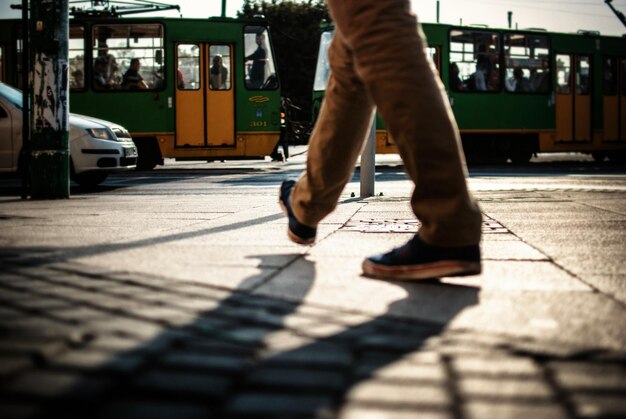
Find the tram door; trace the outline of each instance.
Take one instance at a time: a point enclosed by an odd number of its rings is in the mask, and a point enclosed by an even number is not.
[[[592,138],[591,115],[591,57],[584,55],[558,54],[556,58],[557,65],[556,102],[556,129],[558,142],[590,142]]]
[[[176,113],[176,147],[235,147],[235,110],[234,89],[232,65],[232,45],[226,44],[191,43],[177,45]]]

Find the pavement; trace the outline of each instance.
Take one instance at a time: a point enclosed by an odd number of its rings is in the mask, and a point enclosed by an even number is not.
[[[280,178],[301,172],[305,155],[296,155],[286,164],[243,162],[203,172],[207,164],[182,163],[172,169],[112,177],[95,194],[74,189],[70,200],[36,201],[0,195],[0,418],[357,418],[626,418],[626,181],[623,173],[614,176],[542,175],[499,176],[486,172],[471,175],[469,184],[484,212],[483,241],[484,272],[480,276],[409,283],[364,278],[359,268],[363,257],[404,243],[418,228],[407,201],[412,188],[397,161],[387,160],[377,177],[377,197],[359,198],[358,176],[347,186],[336,210],[319,226],[317,243],[298,247],[286,239],[286,220],[276,203]]]

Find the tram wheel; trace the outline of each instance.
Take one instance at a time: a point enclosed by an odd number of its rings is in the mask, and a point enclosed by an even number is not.
[[[531,150],[529,149],[518,149],[520,150],[515,150],[511,152],[509,157],[512,163],[517,164],[524,164],[528,163],[531,159],[533,154]]]
[[[597,162],[603,162],[607,157],[607,153],[602,151],[595,151],[591,153],[592,158]]]

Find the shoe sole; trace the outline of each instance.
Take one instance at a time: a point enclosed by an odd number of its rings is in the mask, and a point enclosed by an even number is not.
[[[305,239],[295,234],[289,229],[289,225],[287,225],[287,234],[289,239],[293,242],[297,244],[305,245],[309,245],[314,243],[316,238],[314,237],[309,239]],[[287,217],[289,217],[288,211],[280,196],[279,197],[279,204],[282,210]]]
[[[440,261],[426,264],[414,265],[387,266],[374,263],[366,259],[362,264],[362,268],[364,275],[377,278],[397,280],[424,280],[444,277],[478,275],[482,271],[480,262],[450,261]]]

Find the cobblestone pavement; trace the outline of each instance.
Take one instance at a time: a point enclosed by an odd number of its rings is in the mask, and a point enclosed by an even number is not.
[[[382,316],[376,317],[309,304],[300,304],[188,282],[172,282],[160,277],[132,275],[72,263],[30,259],[6,253],[0,256],[5,272],[1,279],[0,342],[1,417],[204,418],[212,417],[427,418],[547,418],[626,417],[626,353],[586,350],[552,342],[515,338],[502,334],[489,334],[460,330],[448,331],[436,324]]]
[[[494,419],[626,418],[626,178],[622,170],[586,169],[592,175],[578,176],[578,166],[563,175],[558,167],[547,172],[500,175],[485,170],[469,180],[484,212],[483,273],[479,276],[408,284],[362,278],[360,264],[363,256],[404,242],[418,227],[407,204],[411,189],[401,167],[390,166],[376,175],[383,196],[365,199],[351,197],[357,183],[349,184],[336,211],[320,225],[315,246],[293,246],[285,237],[286,222],[276,203],[276,191],[283,175],[303,169],[305,160],[285,169],[249,167],[209,171],[158,170],[149,175],[139,172],[112,177],[98,192],[52,202],[0,197],[0,419],[37,418],[178,418],[281,418],[385,419],[406,418]]]

